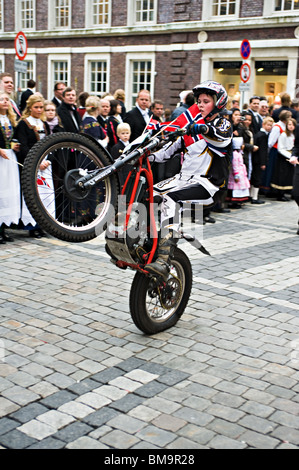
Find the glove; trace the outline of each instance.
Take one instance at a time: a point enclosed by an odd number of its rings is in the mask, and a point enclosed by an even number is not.
[[[191,123],[193,124],[189,124],[186,128],[187,132],[187,135],[192,135],[190,136],[194,137],[199,134],[204,134],[207,132],[208,128],[209,127],[205,124],[201,124]]]

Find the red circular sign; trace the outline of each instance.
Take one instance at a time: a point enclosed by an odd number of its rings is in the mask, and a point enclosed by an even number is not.
[[[248,63],[243,63],[240,69],[240,76],[243,83],[247,83],[249,80],[251,73],[251,69]]]
[[[247,60],[249,57],[251,52],[251,48],[250,43],[247,39],[244,39],[241,44],[240,51],[241,57],[245,60]]]
[[[15,51],[17,56],[19,60],[24,60],[27,54],[28,44],[27,39],[24,33],[22,32],[20,32],[16,35],[14,45],[15,43]]]

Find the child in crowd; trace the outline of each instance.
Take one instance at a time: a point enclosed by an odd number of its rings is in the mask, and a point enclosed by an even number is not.
[[[129,124],[125,123],[122,123],[117,126],[117,136],[119,140],[112,148],[111,150],[111,154],[114,160],[116,160],[122,153],[125,148],[129,143],[130,138],[131,134],[131,129]],[[130,170],[129,166],[126,166],[122,168],[123,169],[119,172],[120,178],[120,180],[122,187],[125,182]]]
[[[277,157],[272,177],[271,186],[276,192],[278,201],[290,201],[285,195],[285,192],[290,192],[293,188],[294,169],[294,165],[290,164],[290,160],[295,139],[294,133],[297,123],[294,118],[289,118],[286,122],[286,126],[285,131],[281,133],[278,139],[277,152]]]
[[[249,193],[250,183],[247,176],[247,171],[246,166],[243,159],[243,155],[242,146],[244,146],[243,141],[243,137],[233,137],[232,141],[233,151],[233,157],[228,182],[228,198],[231,202],[231,208],[241,208],[241,203],[248,201]]]
[[[83,119],[82,124],[83,128],[83,132],[90,135],[96,139],[103,147],[107,147],[109,140],[106,132],[100,124],[97,119],[100,111],[100,99],[95,96],[89,96],[86,100],[86,112]]]
[[[251,204],[261,204],[265,202],[258,198],[259,190],[262,183],[262,177],[263,173],[266,169],[267,162],[268,158],[268,137],[274,123],[274,119],[269,116],[264,119],[261,130],[254,135],[254,142],[258,149],[257,151],[252,154],[252,169],[250,193],[251,199]]]
[[[45,106],[45,110],[46,122],[48,123],[50,130],[51,134],[56,132],[63,131],[63,126],[61,122],[61,120],[57,113],[55,104],[51,101],[46,100],[44,104]]]

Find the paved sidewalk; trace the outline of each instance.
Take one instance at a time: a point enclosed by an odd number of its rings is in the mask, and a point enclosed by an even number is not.
[[[298,448],[299,436],[298,372],[299,366],[299,238],[296,234],[298,210],[294,202],[283,203],[267,200],[266,204],[233,211],[229,214],[215,214],[218,223],[204,225],[205,245],[212,257],[203,256],[187,243],[181,244],[192,260],[194,280],[191,298],[185,313],[177,325],[168,331],[149,337],[137,330],[130,318],[128,306],[129,291],[134,272],[124,272],[112,266],[105,252],[102,237],[84,244],[69,244],[52,238],[29,240],[23,232],[15,232],[16,242],[0,247],[1,276],[0,288],[0,448],[20,449],[24,448],[173,449],[187,449]]]

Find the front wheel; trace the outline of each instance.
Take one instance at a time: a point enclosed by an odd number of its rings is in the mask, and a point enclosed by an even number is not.
[[[114,174],[85,190],[80,190],[76,183],[81,176],[97,169],[109,166],[111,163],[103,148],[87,136],[73,133],[60,132],[44,138],[35,144],[27,155],[22,173],[22,187],[26,203],[34,219],[46,232],[62,240],[73,242],[81,242],[89,240],[99,235],[104,231],[109,220],[113,218],[116,208],[118,189],[118,180]],[[42,169],[45,162],[49,162],[47,169]]]
[[[138,272],[135,275],[132,285],[130,295],[130,311],[132,319],[137,328],[147,334],[154,334],[165,330],[175,325],[182,315],[188,302],[190,296],[192,284],[192,269],[189,259],[183,251],[176,247],[172,261],[169,276],[166,283],[162,282]]]

